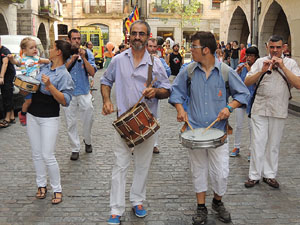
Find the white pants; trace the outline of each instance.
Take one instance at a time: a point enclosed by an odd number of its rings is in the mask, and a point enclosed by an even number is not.
[[[27,130],[32,150],[32,155],[35,168],[36,172],[36,182],[38,187],[43,187],[47,186],[47,168],[50,178],[50,182],[53,192],[61,192],[62,190],[61,186],[60,173],[59,167],[55,157],[55,147],[58,133],[59,123],[59,117],[54,117],[46,118],[36,117],[27,112]]]
[[[246,108],[236,108],[235,111],[235,116],[236,122],[234,138],[234,147],[236,148],[240,148],[242,132],[243,130],[243,124],[245,116],[245,115],[247,116],[248,120],[249,138],[251,144],[251,120],[252,119],[248,118],[246,111]],[[250,144],[249,149],[251,149],[250,146],[251,146]]]
[[[200,149],[196,150],[189,149],[189,155],[191,167],[192,176],[194,187],[194,191],[197,193],[206,192],[208,188],[208,173],[210,176],[213,192],[220,196],[223,196],[227,189],[227,183],[229,172],[229,156],[228,143],[225,144],[217,148],[204,149]]]
[[[251,117],[253,138],[251,144],[252,145],[251,158],[249,172],[249,178],[253,180],[259,180],[262,176],[266,178],[275,178],[277,173],[278,165],[278,159],[281,137],[282,137],[285,121],[286,120],[282,118],[278,118],[262,116],[254,115],[252,113]]]
[[[160,129],[154,134],[155,140],[154,147],[158,147],[159,143],[159,137]],[[161,112],[160,107],[160,102],[158,101],[157,113],[157,117],[156,118],[159,124],[160,124],[160,110]]]
[[[91,132],[93,121],[93,107],[91,99],[92,97],[90,93],[86,95],[73,96],[69,106],[67,107],[63,107],[65,113],[68,132],[68,135],[71,146],[72,152],[79,152],[80,150],[80,141],[77,128],[77,115],[78,111],[79,111],[83,129],[83,136],[86,144],[90,145],[91,143]]]
[[[130,166],[131,158],[134,157],[134,170],[133,181],[130,192],[130,200],[133,206],[139,205],[143,203],[146,198],[146,182],[149,170],[151,163],[153,153],[154,139],[153,135],[145,141],[134,148],[134,153],[133,157],[129,148],[117,132],[115,135],[115,140],[116,146],[114,150],[115,162],[112,173],[110,200],[111,214],[113,214],[122,216],[125,210],[125,198],[126,178],[128,167]]]

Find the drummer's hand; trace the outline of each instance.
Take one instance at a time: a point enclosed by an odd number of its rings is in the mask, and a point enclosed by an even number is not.
[[[218,115],[218,117],[221,121],[222,120],[229,118],[230,114],[229,109],[226,107],[222,109]]]
[[[177,116],[177,121],[180,122],[184,122],[188,121],[188,119],[187,112],[183,110],[179,110],[181,111],[178,111]]]
[[[103,103],[102,114],[104,115],[108,115],[114,112],[114,107],[112,103],[111,102],[110,100],[109,102],[107,102]]]
[[[156,92],[157,89],[152,87],[148,87],[150,88],[146,88],[142,93],[145,97],[149,99],[154,98],[155,98]]]
[[[2,77],[0,77],[0,85],[4,84],[4,78]]]
[[[42,79],[41,79],[45,86],[45,89],[48,90],[49,90],[49,86],[51,85],[50,78],[44,74],[42,74]]]

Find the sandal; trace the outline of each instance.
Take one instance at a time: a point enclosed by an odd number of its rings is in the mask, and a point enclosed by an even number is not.
[[[45,187],[38,187],[38,190],[36,194],[36,198],[41,199],[45,199],[46,197],[47,192],[47,188]]]
[[[11,124],[15,124],[16,122],[15,117],[14,119],[10,119],[9,123]]]
[[[263,181],[266,183],[270,186],[274,188],[279,188],[279,184],[276,180],[275,178],[263,178]]]
[[[52,198],[52,204],[58,204],[62,202],[62,192],[55,192],[52,194],[54,194]]]
[[[0,128],[7,128],[9,126],[9,122],[4,119],[0,121]]]

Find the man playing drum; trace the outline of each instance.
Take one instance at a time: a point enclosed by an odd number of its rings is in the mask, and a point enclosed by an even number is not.
[[[103,100],[103,114],[108,115],[115,111],[110,96],[111,89],[114,82],[116,83],[116,96],[118,116],[122,115],[126,111],[136,104],[141,96],[145,96],[145,101],[156,118],[157,113],[158,99],[163,99],[169,97],[171,87],[163,65],[157,57],[153,57],[153,62],[150,55],[146,50],[146,44],[150,34],[150,28],[147,22],[137,20],[130,26],[130,43],[132,47],[114,57],[108,67],[101,80],[101,92]],[[115,138],[116,146],[113,151],[116,158],[112,173],[112,177],[110,199],[111,215],[107,224],[120,224],[120,218],[125,210],[125,198],[126,176],[132,155],[130,149],[117,132]],[[146,181],[151,162],[155,136],[153,135],[140,144],[134,147],[134,156],[135,168],[133,180],[130,193],[130,200],[132,204],[134,213],[138,217],[145,217],[147,213],[143,206],[143,202],[146,196]],[[152,73],[152,80],[157,79],[153,87],[144,88],[148,77],[148,67],[153,64]]]
[[[247,88],[233,69],[227,67],[228,77],[228,88],[226,87],[223,76],[221,73],[221,64],[215,57],[216,43],[215,38],[212,33],[200,31],[193,35],[191,48],[193,60],[196,62],[190,84],[188,86],[188,74],[189,66],[183,69],[177,76],[172,87],[172,93],[169,102],[174,105],[177,111],[177,120],[180,122],[189,122],[193,128],[205,128],[218,118],[221,121],[216,123],[213,127],[226,132],[226,128],[227,120],[234,108],[246,106],[248,102],[249,92]],[[221,200],[226,191],[229,168],[229,155],[228,142],[223,145],[215,148],[193,150],[189,148],[189,153],[194,187],[198,204],[196,217],[193,218],[195,224],[205,224],[208,212],[205,204],[206,192],[208,188],[208,174],[210,175],[214,196],[212,204],[212,209],[218,214],[219,220],[229,224],[231,217]],[[186,112],[182,105],[189,95],[190,96]],[[232,102],[228,103],[227,91],[233,98]]]

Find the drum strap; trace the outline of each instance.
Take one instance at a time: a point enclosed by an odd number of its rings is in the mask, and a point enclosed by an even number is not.
[[[154,57],[151,55],[150,55],[152,63],[152,65],[149,64],[148,69],[148,75],[146,85],[147,88],[151,83],[152,81],[152,70],[154,61]]]

